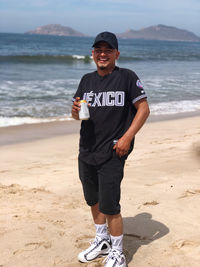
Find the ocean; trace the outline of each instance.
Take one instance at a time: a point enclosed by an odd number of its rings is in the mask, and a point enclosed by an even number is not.
[[[29,123],[45,122],[49,121],[70,120],[71,104],[71,99],[75,92],[82,76],[86,73],[94,71],[96,67],[91,58],[91,48],[94,38],[90,37],[74,37],[13,34],[0,33],[0,127]],[[184,42],[156,41],[125,39],[119,39],[119,49],[121,53],[120,57],[116,64],[120,67],[129,68],[137,73],[141,80],[147,94],[151,112],[152,115],[175,115],[180,113],[200,111],[200,43],[196,42]]]

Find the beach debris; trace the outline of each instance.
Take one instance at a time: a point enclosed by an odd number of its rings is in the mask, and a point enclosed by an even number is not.
[[[156,201],[150,201],[152,202],[147,202],[143,203],[144,206],[153,205],[158,205],[160,203]]]
[[[184,194],[183,195],[179,197],[179,199],[182,198],[193,196],[197,194],[200,194],[200,189],[196,189],[194,190],[186,190]]]

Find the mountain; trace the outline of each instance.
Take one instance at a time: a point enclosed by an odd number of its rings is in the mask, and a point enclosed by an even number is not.
[[[37,28],[36,29],[31,31],[25,32],[25,34],[32,34],[49,35],[66,36],[81,36],[79,37],[86,36],[86,35],[73,29],[69,27],[63,26],[59,24],[48,24],[50,25],[41,26]]]
[[[120,38],[142,39],[151,40],[159,40],[178,41],[195,41],[199,42],[200,41],[200,37],[199,37],[193,33],[186,30],[175,28],[177,27],[165,26],[167,25],[158,24],[160,25],[152,26],[138,30],[134,30],[130,29],[123,33],[118,34],[116,35]]]

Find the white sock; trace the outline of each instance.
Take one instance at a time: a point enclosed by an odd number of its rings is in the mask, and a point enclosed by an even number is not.
[[[110,235],[111,239],[112,247],[112,249],[115,249],[120,251],[123,252],[123,235],[118,236],[114,236]]]
[[[105,238],[106,239],[110,238],[109,237],[107,229],[107,224],[95,224],[96,230],[96,236],[98,236],[102,238],[103,239]]]

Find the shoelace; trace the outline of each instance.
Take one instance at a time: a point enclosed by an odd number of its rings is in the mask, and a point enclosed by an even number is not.
[[[120,255],[121,257],[121,252],[113,249],[104,260],[103,263],[106,262],[110,261],[108,260],[111,259],[116,259],[119,263]]]

